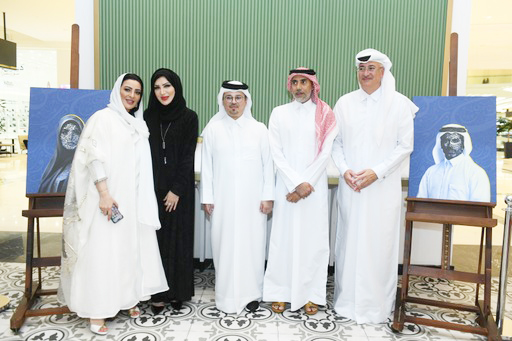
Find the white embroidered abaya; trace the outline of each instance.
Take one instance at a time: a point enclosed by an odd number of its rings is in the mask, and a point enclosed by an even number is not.
[[[161,262],[155,230],[160,228],[155,195],[153,189],[152,170],[147,127],[142,118],[142,104],[134,117],[125,110],[121,101],[120,90],[124,74],[118,78],[112,91],[108,107],[93,114],[88,121],[80,139],[74,158],[66,195],[64,211],[62,263],[59,299],[81,317],[99,319],[115,316],[118,311],[131,308],[151,295],[168,289]],[[124,218],[117,223],[109,222],[99,209],[99,195],[94,182],[101,179],[107,177],[107,187]]]

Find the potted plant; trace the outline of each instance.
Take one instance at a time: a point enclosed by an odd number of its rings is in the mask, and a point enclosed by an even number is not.
[[[510,137],[512,129],[512,120],[509,119],[504,117],[499,117],[497,120],[497,134],[500,135],[504,135],[507,137],[507,141],[503,143],[504,145],[504,157],[507,158],[512,158],[512,142],[510,141]]]

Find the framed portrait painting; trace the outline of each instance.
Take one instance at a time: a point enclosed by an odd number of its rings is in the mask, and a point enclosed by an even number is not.
[[[411,156],[409,176],[409,189],[408,196],[422,198],[484,202],[496,202],[496,97],[460,97],[414,97],[414,103],[420,108],[414,121],[414,150]]]
[[[96,111],[106,107],[109,101],[111,91],[100,90],[59,89],[43,88],[31,88],[29,115],[29,129],[26,192],[27,194],[42,193],[62,193],[66,191],[67,182],[75,150],[82,131],[88,118]]]

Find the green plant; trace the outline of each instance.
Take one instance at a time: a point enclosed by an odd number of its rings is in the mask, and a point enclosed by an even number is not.
[[[507,142],[510,142],[510,132],[512,129],[512,120],[509,119],[505,117],[499,117],[497,120],[497,125],[496,123],[497,130],[497,134],[507,133]]]

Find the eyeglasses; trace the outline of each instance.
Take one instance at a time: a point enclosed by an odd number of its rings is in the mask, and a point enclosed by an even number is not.
[[[375,72],[376,70],[381,68],[374,65],[371,65],[367,67],[365,66],[360,66],[356,68],[358,72],[363,72],[367,71],[371,73]]]
[[[245,97],[240,95],[235,96],[235,97],[228,95],[229,96],[225,96],[224,99],[227,102],[232,102],[233,100],[237,103],[241,102]]]

